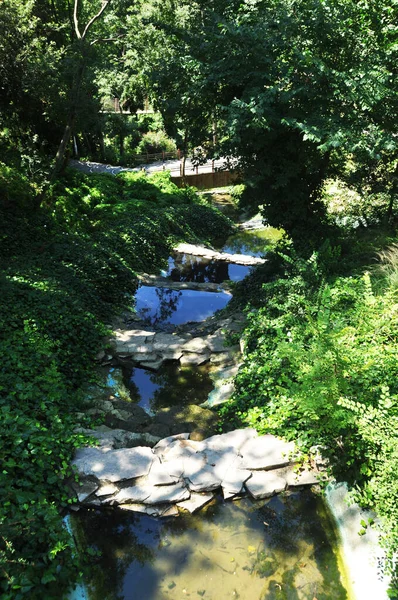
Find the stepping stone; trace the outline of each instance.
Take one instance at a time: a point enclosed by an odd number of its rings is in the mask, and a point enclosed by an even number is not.
[[[154,486],[166,485],[175,484],[178,477],[174,477],[169,474],[165,468],[165,464],[162,464],[158,456],[155,456],[149,473],[146,478],[145,483],[149,485]]]
[[[181,358],[180,360],[180,364],[183,365],[187,365],[198,366],[208,362],[209,358],[210,355],[206,353],[202,354],[188,353],[184,353]]]
[[[206,449],[213,450],[217,452],[224,452],[227,450],[233,450],[236,455],[242,448],[246,444],[259,438],[256,430],[252,428],[248,428],[246,429],[239,429],[229,432],[212,436],[203,441]]]
[[[146,369],[154,371],[158,371],[161,367],[162,366],[164,361],[163,358],[158,358],[157,360],[140,362],[140,366]]]
[[[124,480],[139,477],[148,474],[154,458],[152,451],[149,447],[138,447],[115,450],[108,450],[104,451],[96,448],[82,448],[77,450],[76,457],[72,463],[77,469],[79,473],[86,476],[90,475],[94,476],[99,480],[105,480],[113,483]]]
[[[270,497],[285,490],[287,486],[286,480],[273,471],[262,471],[260,472],[254,472],[251,478],[246,481],[245,486],[252,496],[256,499],[261,499]]]
[[[319,484],[321,478],[319,472],[318,474],[313,471],[306,469],[296,472],[293,467],[286,469],[285,478],[289,487],[305,486],[309,486]]]
[[[264,435],[248,441],[241,447],[240,451],[243,457],[242,464],[242,468],[253,470],[272,469],[288,465],[292,463],[291,455],[295,449],[295,444],[292,442],[286,442],[272,435]]]
[[[210,466],[206,465],[200,469],[194,470],[188,475],[188,486],[191,491],[200,492],[207,492],[212,491],[218,489],[221,485],[221,478],[216,474],[214,469]]]
[[[153,517],[168,517],[172,516],[174,517],[180,515],[176,506],[159,506],[159,507],[140,504],[122,504],[119,508],[123,510],[126,510],[139,513],[146,514]]]
[[[194,337],[196,338],[193,338],[187,342],[182,346],[182,351],[184,352],[201,353],[208,351],[208,346],[204,338],[198,337]]]
[[[120,490],[115,485],[111,484],[104,484],[106,485],[102,485],[96,492],[96,497],[108,496],[112,495],[118,492]]]
[[[154,351],[163,353],[164,352],[179,351],[186,341],[186,339],[177,336],[172,334],[162,333],[156,333],[153,346]]]
[[[227,347],[225,344],[225,335],[221,334],[218,334],[210,336],[207,339],[207,343],[208,347],[211,351],[216,353],[220,352],[224,353],[227,351]]]
[[[71,485],[76,494],[77,498],[80,503],[84,502],[88,498],[99,488],[98,484],[94,482],[88,480],[80,482],[72,482]]]
[[[186,440],[188,439],[190,434],[188,433],[181,433],[171,436],[167,437],[161,440],[154,446],[153,451],[157,454],[162,452],[174,442],[178,440]]]
[[[187,500],[182,501],[177,503],[177,506],[184,509],[188,511],[192,514],[200,509],[207,504],[214,498],[214,494],[210,493],[201,494],[199,493],[191,492],[191,497]]]
[[[245,482],[252,476],[252,472],[248,470],[240,468],[241,457],[236,457],[224,472],[221,485],[224,499],[228,499],[242,492]]]
[[[152,485],[138,485],[122,489],[113,499],[119,504],[128,503],[160,504],[163,503],[174,503],[188,499],[190,496],[190,492],[185,485],[180,482],[172,485],[150,486]]]

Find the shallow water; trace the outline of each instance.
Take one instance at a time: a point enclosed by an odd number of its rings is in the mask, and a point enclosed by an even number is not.
[[[210,292],[191,290],[173,290],[166,288],[161,288],[146,286],[142,286],[137,290],[136,297],[136,310],[138,315],[149,324],[153,326],[160,325],[168,323],[177,325],[193,321],[197,322],[202,321],[227,305],[232,296],[224,292]]]
[[[206,283],[221,283],[226,280],[239,281],[246,277],[250,271],[250,267],[227,262],[207,259],[203,257],[179,253],[168,258],[168,268],[165,275],[175,281]]]
[[[139,368],[124,368],[125,381],[130,393],[131,399],[136,402],[149,413],[153,414],[160,409],[175,405],[194,404],[199,404],[206,401],[209,393],[213,388],[213,384],[209,374],[209,366],[205,365],[197,367],[183,367],[176,363],[165,364],[158,372],[153,372]]]
[[[186,598],[212,600],[235,598],[242,600],[267,600],[276,599],[299,600],[344,600],[347,594],[341,582],[336,555],[333,550],[336,543],[334,532],[321,500],[309,492],[305,491],[257,502],[246,499],[234,502],[215,502],[196,515],[184,515],[173,519],[161,520],[122,511],[105,512],[92,511],[72,517],[81,543],[103,553],[91,572],[92,578],[89,583],[93,600],[172,600]]]
[[[265,227],[261,229],[249,230],[240,231],[228,238],[224,245],[221,247],[220,251],[233,254],[244,254],[250,256],[260,257],[265,255],[269,246],[282,237],[282,231],[269,227]]]

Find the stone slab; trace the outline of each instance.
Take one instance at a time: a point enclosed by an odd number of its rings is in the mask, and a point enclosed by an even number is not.
[[[188,433],[181,433],[175,435],[166,437],[161,440],[154,446],[153,451],[157,454],[162,452],[174,442],[178,440],[186,440],[188,439],[190,434]]]
[[[213,491],[217,489],[221,486],[221,478],[216,474],[214,469],[210,466],[206,465],[201,468],[196,470],[192,470],[189,475],[188,480],[188,486],[191,491],[200,492],[206,492]]]
[[[205,339],[201,337],[195,337],[185,343],[182,347],[182,351],[185,352],[191,352],[201,354],[199,353],[207,352],[208,350],[208,346]]]
[[[99,489],[95,492],[97,497],[109,496],[115,494],[119,491],[118,487],[112,484],[104,484],[106,485],[101,485]]]
[[[260,439],[256,430],[252,428],[248,428],[244,429],[239,429],[229,432],[212,436],[203,441],[204,448],[213,450],[217,452],[224,452],[229,449],[233,450],[235,455],[236,454],[241,451],[242,447],[253,440]],[[245,468],[243,464],[241,468]]]
[[[284,476],[286,480],[289,487],[305,486],[309,486],[314,485],[319,483],[322,478],[320,474],[315,472],[308,469],[306,469],[296,472],[293,467],[285,469],[287,471]]]
[[[152,506],[141,504],[136,504],[132,503],[130,504],[126,504],[120,505],[120,509],[145,514],[149,516],[156,517],[176,517],[179,513],[177,507],[168,505],[164,506]]]
[[[184,484],[180,482],[169,485],[156,486],[146,485],[139,485],[128,487],[123,489],[114,497],[114,501],[119,504],[128,503],[133,503],[156,504],[174,503],[189,499],[190,495],[190,492]]]
[[[112,483],[142,476],[148,474],[154,458],[152,451],[149,447],[138,447],[115,450],[110,450],[104,451],[97,448],[82,448],[77,450],[73,464],[82,475],[90,475],[94,476],[99,480],[105,480]]]
[[[177,506],[184,509],[188,511],[192,514],[196,512],[206,505],[214,498],[214,494],[210,493],[206,493],[202,494],[194,492],[191,492],[191,497],[188,499],[177,503]]]
[[[158,358],[160,359],[148,361],[147,360],[140,362],[140,366],[146,369],[154,371],[158,371],[161,367],[162,366],[164,361],[163,358]]]
[[[155,457],[150,470],[146,478],[146,484],[154,486],[175,484],[179,476],[173,476],[168,473],[166,469],[164,464],[162,464],[158,456]]]
[[[180,361],[181,365],[199,366],[208,362],[210,355],[206,353],[201,354],[191,353],[184,353],[181,358]]]
[[[242,468],[253,470],[273,469],[291,464],[292,460],[291,455],[295,450],[295,446],[293,442],[286,442],[272,435],[265,435],[247,441],[240,449],[243,458],[242,463]]]
[[[273,471],[261,471],[252,473],[252,477],[246,481],[245,486],[251,495],[256,499],[261,499],[270,497],[285,490],[287,486],[286,480]]]

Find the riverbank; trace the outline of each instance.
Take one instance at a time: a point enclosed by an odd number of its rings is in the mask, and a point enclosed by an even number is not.
[[[180,242],[211,241],[222,232],[227,235],[233,228],[231,223],[190,190],[180,190],[171,184],[167,174],[161,174],[152,181],[143,176],[131,175],[124,179],[101,175],[88,177],[72,171],[65,180],[57,182],[48,206],[28,216],[13,205],[1,206],[0,245],[2,303],[0,321],[3,335],[0,344],[3,360],[0,376],[1,406],[1,484],[4,494],[0,515],[3,539],[1,547],[2,597],[13,600],[19,597],[59,599],[81,572],[81,558],[74,555],[60,513],[74,503],[64,485],[76,448],[87,442],[87,435],[73,432],[82,423],[78,415],[87,385],[95,374],[96,356],[109,332],[109,323],[113,315],[127,308],[138,285],[137,272],[164,266],[174,244]],[[83,424],[90,426],[93,417],[87,416]]]

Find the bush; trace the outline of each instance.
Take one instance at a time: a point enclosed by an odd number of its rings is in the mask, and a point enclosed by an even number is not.
[[[248,306],[248,326],[245,332],[244,362],[235,381],[236,393],[229,403],[219,409],[229,426],[253,426],[263,433],[273,433],[296,441],[306,453],[312,445],[322,444],[331,460],[335,476],[352,484],[355,499],[378,514],[382,523],[382,538],[388,552],[390,567],[394,568],[393,556],[398,550],[398,370],[398,308],[395,285],[396,248],[387,252],[386,282],[379,295],[374,292],[374,283],[368,273],[357,276],[325,276],[325,267],[317,254],[305,261],[285,246],[283,255],[271,259],[280,275],[256,287],[254,299]],[[393,277],[389,276],[393,264]]]
[[[150,131],[143,135],[136,149],[136,154],[146,154],[165,152],[173,152],[177,150],[175,141],[168,137],[166,133],[162,130],[154,132],[155,131]]]

